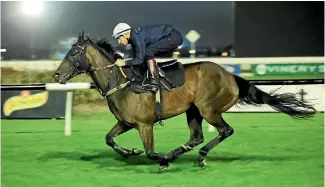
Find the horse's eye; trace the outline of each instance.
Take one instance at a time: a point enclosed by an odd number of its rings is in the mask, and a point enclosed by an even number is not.
[[[76,56],[79,52],[79,51],[75,49],[75,50],[72,51],[71,56]]]

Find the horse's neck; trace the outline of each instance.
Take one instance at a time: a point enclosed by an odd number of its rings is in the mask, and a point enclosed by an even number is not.
[[[100,94],[105,94],[110,90],[127,81],[122,75],[120,71],[115,67],[111,67],[111,68],[99,70],[92,72],[90,75],[93,81],[96,85],[99,90]],[[92,57],[90,59],[94,64],[92,68],[99,68],[104,67],[110,64],[106,58],[100,55],[96,55],[98,56]],[[122,101],[125,96],[126,98],[126,92],[117,91],[111,95],[105,98],[110,100],[110,102],[113,102],[116,106],[120,106],[119,102]]]

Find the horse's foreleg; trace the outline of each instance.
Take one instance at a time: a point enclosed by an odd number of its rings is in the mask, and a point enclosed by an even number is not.
[[[161,169],[162,168],[168,167],[168,162],[164,162],[167,160],[170,160],[171,157],[172,156],[164,153],[156,153],[154,150],[154,142],[153,125],[151,124],[138,124],[138,127],[137,127],[141,138],[145,149],[145,152],[148,158],[154,161],[160,162]]]
[[[111,130],[106,136],[106,144],[111,147],[118,153],[124,157],[133,156],[139,155],[140,154],[144,152],[141,150],[135,149],[129,150],[119,146],[119,145],[114,142],[113,138],[126,132],[135,127],[120,121],[119,121]]]
[[[139,132],[143,142],[148,158],[155,161],[159,161],[161,167],[167,167],[169,162],[174,160],[180,156],[181,155],[191,150],[195,147],[203,142],[202,123],[203,118],[202,117],[197,109],[194,105],[190,107],[190,109],[186,112],[187,116],[187,120],[190,131],[190,139],[186,144],[181,146],[170,152],[166,153],[158,153],[154,152],[153,131],[152,125],[140,126],[139,127]]]

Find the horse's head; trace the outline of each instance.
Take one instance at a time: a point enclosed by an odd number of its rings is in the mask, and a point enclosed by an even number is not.
[[[109,51],[104,51],[98,47],[87,35],[87,40],[84,39],[84,31],[79,36],[77,42],[74,44],[72,46],[59,66],[55,72],[53,76],[55,82],[57,82],[61,84],[65,84],[66,82],[74,77],[83,73],[89,73],[92,71],[96,71],[97,69],[101,69],[101,67],[105,67],[111,63],[111,64],[115,62],[113,48]]]

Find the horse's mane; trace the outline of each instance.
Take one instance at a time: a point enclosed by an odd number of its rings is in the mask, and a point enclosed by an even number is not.
[[[98,46],[105,52],[110,56],[111,54],[113,57],[115,62],[118,59],[123,59],[123,55],[122,57],[118,52],[117,54],[115,50],[112,46],[108,41],[106,38],[104,38],[100,39],[100,40],[96,42],[97,47]]]
[[[108,53],[108,54],[113,52],[114,54],[114,49],[110,43],[108,42],[106,38],[103,38],[96,42],[96,44],[101,48],[107,53]]]
[[[116,59],[115,51],[111,44],[104,38],[101,39],[95,42],[87,36],[87,40],[96,48],[98,49],[100,53],[101,53],[111,61],[114,63],[115,62],[117,58]]]

